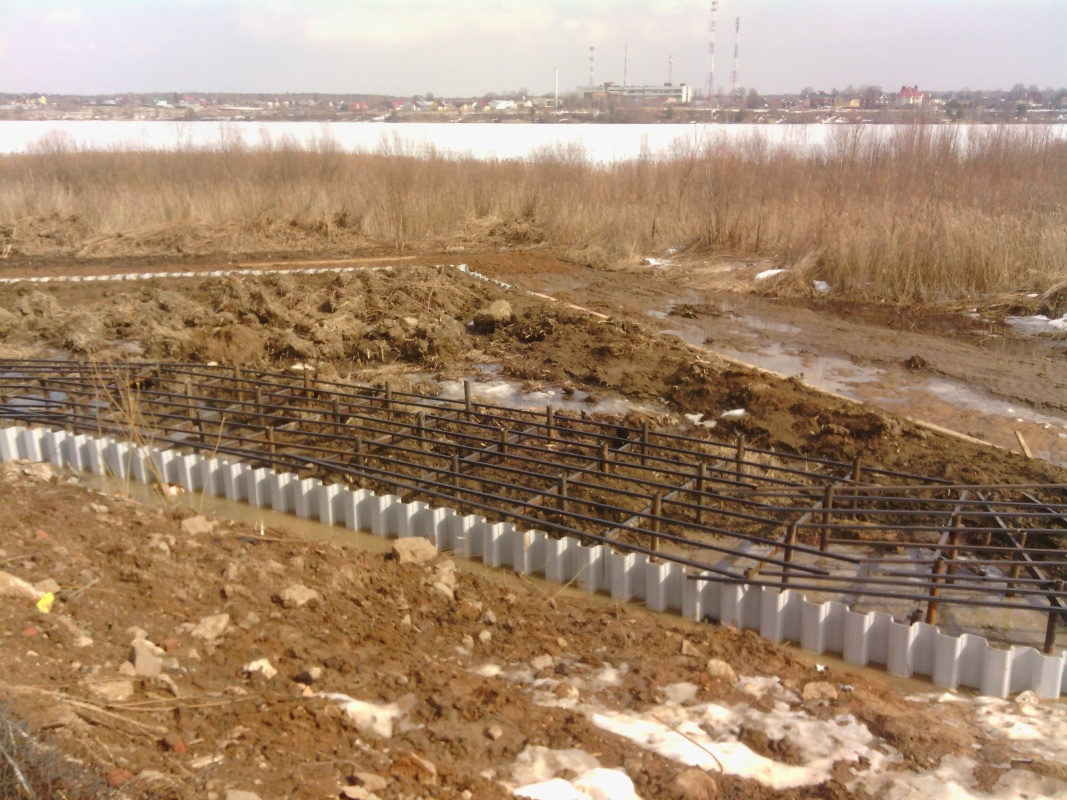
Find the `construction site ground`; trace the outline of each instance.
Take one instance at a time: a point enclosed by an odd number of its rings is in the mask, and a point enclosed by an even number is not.
[[[4,735],[5,748],[32,740],[45,749],[42,766],[87,781],[83,798],[114,788],[131,797],[310,797],[503,797],[530,777],[515,769],[537,748],[582,749],[606,768],[625,770],[640,798],[910,797],[921,779],[954,781],[973,797],[1055,796],[1067,792],[1064,759],[983,720],[987,704],[914,696],[922,687],[817,664],[811,657],[734,629],[700,626],[544,586],[449,568],[447,554],[418,564],[336,543],[303,541],[286,531],[206,517],[180,503],[147,505],[130,499],[120,486],[88,490],[79,478],[20,463],[3,467],[0,570],[57,598],[47,613],[15,589],[0,598],[0,697],[32,738]],[[664,429],[688,425],[686,414],[716,421],[715,438],[743,436],[755,446],[868,463],[965,483],[1064,483],[1064,470],[1018,453],[943,434],[899,416],[747,368],[663,334],[646,312],[708,273],[642,269],[601,271],[577,267],[538,250],[367,260],[359,273],[0,285],[0,355],[7,357],[137,358],[281,367],[312,366],[319,375],[433,393],[436,379],[492,375],[510,378],[528,390],[557,386],[570,397],[624,397],[638,405],[624,412]],[[668,686],[696,685],[689,702],[774,711],[778,702],[813,720],[855,719],[892,764],[877,781],[863,778],[871,763],[842,759],[820,783],[786,788],[713,770],[704,776],[595,724],[583,708],[640,713],[663,703]],[[927,366],[1006,397],[1062,407],[1067,365],[1050,357],[984,348],[965,327],[850,308],[783,306],[745,294],[763,313],[818,314],[826,352],[899,363],[919,355]],[[230,269],[242,265],[191,262],[96,264],[22,261],[3,266],[0,277]],[[729,734],[756,754],[785,766],[804,762],[805,743],[752,724]],[[1005,718],[1062,721],[1060,704],[1039,704],[1005,703]],[[492,278],[554,296],[560,303],[434,266],[460,262]],[[776,678],[785,694],[746,693],[744,676]],[[347,713],[338,693],[387,710],[369,718]],[[547,704],[536,691],[547,686],[572,703]],[[530,668],[530,683],[506,678],[517,664]],[[711,669],[711,658],[729,663],[738,680]],[[611,683],[592,680],[607,667],[618,675]],[[734,293],[739,286],[703,286]]]

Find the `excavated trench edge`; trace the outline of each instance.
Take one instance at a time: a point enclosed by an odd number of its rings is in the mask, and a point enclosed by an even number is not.
[[[397,495],[383,495],[254,467],[244,463],[134,445],[112,437],[96,437],[59,430],[13,426],[0,429],[0,461],[23,460],[139,481],[176,483],[188,491],[198,491],[354,530],[368,530],[379,537],[422,537],[442,551],[453,550],[458,557],[480,559],[486,566],[511,568],[517,574],[542,574],[549,582],[574,584],[589,592],[606,592],[619,602],[642,601],[650,611],[677,611],[687,619],[752,629],[774,643],[792,640],[808,651],[840,653],[847,664],[883,666],[892,676],[929,676],[935,686],[951,689],[966,685],[985,696],[1000,697],[1031,689],[1042,699],[1054,699],[1067,690],[1067,653],[1049,656],[1030,646],[993,647],[985,637],[969,634],[951,636],[926,623],[901,624],[884,612],[855,612],[837,601],[811,602],[796,590],[687,579],[684,565],[650,559],[642,553],[616,553],[603,544],[587,546],[570,537],[554,539],[541,531],[518,531],[510,522],[491,523],[479,515],[460,516],[449,508],[433,508],[423,502],[404,503]]]

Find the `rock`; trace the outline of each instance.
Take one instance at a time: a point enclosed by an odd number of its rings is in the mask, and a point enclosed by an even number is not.
[[[209,642],[213,642],[221,637],[228,626],[230,617],[226,612],[222,614],[213,615],[202,618],[197,625],[192,628],[189,632],[190,636]]]
[[[538,671],[543,669],[547,669],[553,666],[554,660],[552,656],[547,654],[543,654],[536,657],[530,661],[532,668]]]
[[[302,584],[293,584],[271,598],[277,603],[281,605],[285,608],[299,608],[310,603],[318,603],[320,599],[319,593],[315,590],[309,588]]]
[[[1028,707],[1040,705],[1040,701],[1036,693],[1031,690],[1027,690],[1020,693],[1014,700],[1015,704],[1021,707]]]
[[[454,589],[439,581],[432,584],[432,588],[451,602],[455,601]]]
[[[168,732],[161,738],[161,743],[165,750],[180,754],[188,753],[188,748],[182,737],[177,732]]]
[[[738,678],[735,671],[730,664],[720,659],[710,659],[707,663],[706,671],[710,678],[732,684],[737,682]]]
[[[703,655],[700,650],[686,639],[683,639],[681,646],[681,654],[685,656],[692,656],[699,657]]]
[[[188,535],[195,535],[208,534],[214,531],[216,523],[208,519],[202,515],[198,515],[181,521],[181,527],[183,532]]]
[[[301,672],[294,678],[295,682],[309,686],[322,678],[323,672],[322,667],[313,666]]]
[[[479,641],[483,644],[488,644],[492,638],[492,633],[488,630],[483,630],[478,634]]]
[[[256,793],[244,790],[228,789],[223,796],[223,800],[262,800]]]
[[[247,675],[262,674],[268,681],[276,676],[278,671],[270,664],[269,660],[265,658],[261,658],[252,661],[244,665],[243,670]]]
[[[503,730],[500,725],[494,723],[488,726],[485,731],[485,734],[489,739],[494,741],[500,739],[503,735]]]
[[[121,768],[115,768],[107,772],[106,776],[109,786],[116,789],[133,780],[134,776],[132,772]]]
[[[453,589],[456,587],[457,583],[455,562],[451,560],[446,560],[437,565],[435,569],[434,576],[435,582],[439,582]]]
[[[346,786],[341,789],[341,796],[349,800],[380,800],[379,796],[371,791],[359,786]]]
[[[499,326],[509,323],[513,317],[512,306],[505,300],[497,300],[477,310],[474,315],[473,322],[474,329],[479,332],[492,332]]]
[[[32,585],[33,587],[38,593],[38,597],[48,593],[56,594],[60,592],[61,588],[59,584],[52,578],[47,578]]]
[[[102,701],[108,703],[122,702],[133,696],[135,690],[133,682],[129,680],[111,680],[92,683],[87,686],[89,692]]]
[[[498,622],[496,616],[493,611],[487,610],[483,617],[483,621],[488,625],[494,625]]]
[[[356,772],[354,777],[359,786],[368,791],[375,792],[386,788],[388,784],[388,780],[374,773],[362,772]]]
[[[30,583],[7,572],[0,571],[0,597],[20,597],[29,600],[36,601],[44,593],[39,593]]]
[[[838,696],[838,691],[833,685],[826,682],[819,681],[806,684],[802,691],[802,697],[805,704],[814,704],[822,702],[829,704],[836,700]]]
[[[438,553],[435,547],[429,540],[418,537],[404,537],[395,541],[392,550],[392,554],[400,564],[410,563],[422,564],[432,560]]]
[[[677,800],[714,800],[719,797],[719,791],[716,781],[704,770],[694,767],[690,767],[679,773],[667,786],[668,796]]]
[[[131,645],[129,660],[133,666],[136,675],[151,677],[160,675],[162,670],[162,659],[163,651],[152,643],[144,639],[136,639]]]
[[[46,462],[25,463],[21,468],[22,473],[29,477],[44,481],[50,481],[54,474],[52,467]]]
[[[579,690],[571,683],[567,681],[563,681],[558,684],[552,693],[558,698],[563,699],[575,699],[579,697]]]

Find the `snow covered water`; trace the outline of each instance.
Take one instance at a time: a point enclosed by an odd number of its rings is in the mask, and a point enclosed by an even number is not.
[[[0,153],[25,152],[46,140],[94,149],[171,150],[227,147],[239,144],[250,147],[289,141],[305,146],[332,145],[346,151],[372,152],[382,150],[394,153],[469,156],[485,159],[517,159],[554,151],[580,155],[597,162],[629,160],[644,155],[657,157],[717,140],[739,140],[758,132],[772,143],[804,148],[820,145],[827,139],[824,125],[738,125],[718,126],[681,124],[567,125],[554,124],[428,123],[303,122],[129,121],[58,120],[54,121],[0,121]]]
[[[405,153],[410,155],[467,156],[483,159],[510,159],[534,157],[540,153],[555,152],[603,163],[635,159],[641,156],[660,157],[717,142],[742,141],[757,135],[766,143],[804,150],[818,148],[830,141],[838,127],[829,125],[705,124],[492,124],[488,119],[484,122],[446,123],[407,123],[260,121],[148,121],[48,120],[0,121],[0,153],[24,152],[32,148],[65,143],[91,149],[171,150],[241,146],[253,147],[289,142],[312,147],[332,146],[345,151]],[[895,126],[867,125],[864,130],[886,136]],[[1050,127],[1053,133],[1067,138],[1067,125]]]

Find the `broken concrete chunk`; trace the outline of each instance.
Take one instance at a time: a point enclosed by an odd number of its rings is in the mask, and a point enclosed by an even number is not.
[[[183,532],[188,535],[194,535],[207,534],[214,531],[216,523],[208,519],[202,515],[198,515],[184,520],[180,523]]]
[[[281,591],[272,598],[277,603],[281,605],[285,608],[299,608],[310,603],[316,603],[320,600],[320,596],[318,592],[302,584],[294,584]]]
[[[144,639],[137,639],[131,645],[129,660],[133,666],[136,675],[151,677],[160,676],[162,669],[162,659],[163,651],[155,645]]]
[[[98,699],[107,703],[123,702],[133,696],[135,690],[132,680],[119,679],[92,683],[88,685],[89,692]]]
[[[243,670],[247,675],[260,674],[269,680],[276,676],[278,671],[270,664],[269,660],[265,658],[261,658],[252,661],[244,665]]]
[[[403,564],[407,563],[422,564],[431,560],[437,556],[437,551],[433,544],[426,539],[418,537],[405,537],[394,541],[392,552],[398,563]]]
[[[803,701],[807,704],[830,703],[836,700],[838,696],[838,691],[833,685],[826,682],[812,682],[805,685],[802,692]]]
[[[710,659],[707,664],[706,670],[710,678],[732,684],[737,682],[738,678],[735,671],[730,664],[720,659]]]
[[[229,614],[224,613],[205,617],[195,626],[189,632],[191,636],[209,642],[215,641],[222,636],[229,624]]]
[[[30,600],[36,601],[41,595],[30,583],[7,572],[0,571],[0,596],[7,597],[21,597]]]

